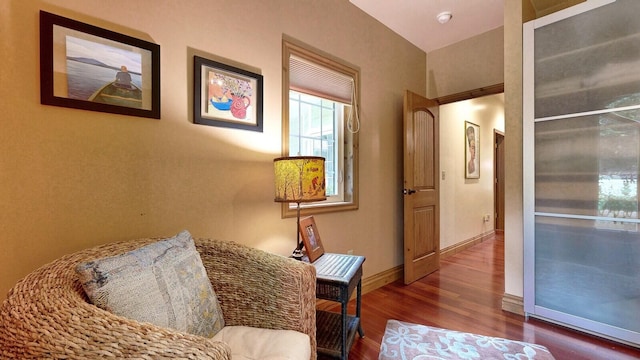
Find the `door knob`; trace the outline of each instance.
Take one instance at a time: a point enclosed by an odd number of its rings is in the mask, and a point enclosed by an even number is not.
[[[416,190],[412,189],[403,189],[403,194],[408,195],[410,195],[416,192]]]

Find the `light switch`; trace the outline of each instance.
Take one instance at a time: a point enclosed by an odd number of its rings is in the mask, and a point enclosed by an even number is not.
[[[445,180],[446,176],[446,171],[443,170],[442,173],[441,178],[442,176],[442,180]]]

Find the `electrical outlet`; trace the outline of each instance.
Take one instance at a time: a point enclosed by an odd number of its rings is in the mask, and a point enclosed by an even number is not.
[[[347,255],[353,255],[353,249],[349,249],[347,252]]]
[[[485,222],[489,222],[490,220],[490,214],[485,214],[483,218],[484,223]]]

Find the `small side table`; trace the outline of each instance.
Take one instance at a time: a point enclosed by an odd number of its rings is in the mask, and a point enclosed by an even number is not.
[[[346,360],[357,330],[361,338],[365,335],[360,323],[361,311],[361,290],[362,265],[365,260],[364,256],[325,253],[312,264],[316,269],[317,281],[316,298],[339,302],[341,303],[341,314],[319,310],[316,313],[318,353]],[[355,316],[347,314],[347,305],[350,297],[357,286],[356,311]]]

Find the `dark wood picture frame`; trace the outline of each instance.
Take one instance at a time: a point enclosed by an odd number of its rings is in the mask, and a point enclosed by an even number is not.
[[[198,124],[263,132],[263,76],[258,74],[226,64],[194,55],[194,123]]]
[[[150,42],[40,10],[40,62],[41,104],[159,119],[160,115],[160,46]]]
[[[312,263],[324,254],[324,249],[322,244],[320,235],[314,220],[313,216],[311,216],[300,220],[300,225],[299,229],[303,242],[306,252],[310,262]]]

